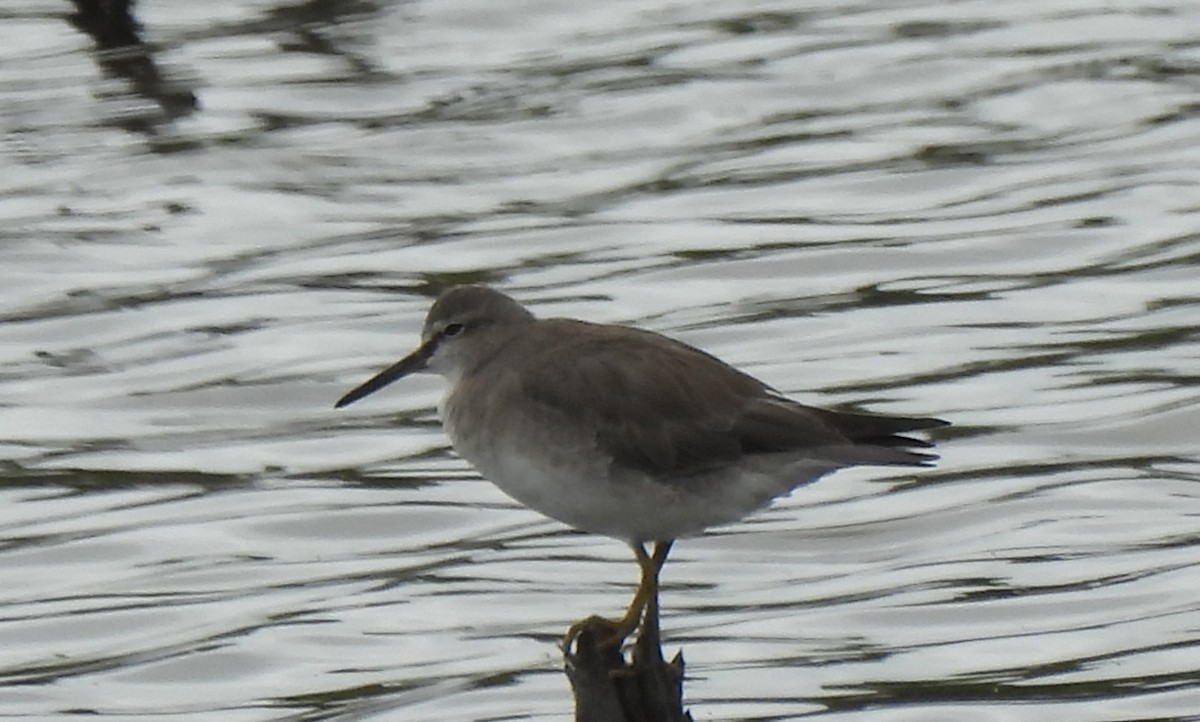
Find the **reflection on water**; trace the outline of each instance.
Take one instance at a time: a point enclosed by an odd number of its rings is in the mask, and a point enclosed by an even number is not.
[[[336,414],[330,406],[350,382],[411,347],[429,298],[451,282],[495,282],[543,312],[638,324],[683,337],[808,402],[949,417],[935,471],[857,470],[836,474],[747,522],[678,545],[664,573],[665,637],[689,658],[688,700],[698,718],[885,720],[1197,720],[1198,537],[1196,380],[1200,186],[1194,37],[1199,12],[1189,4],[857,4],[830,1],[806,6],[716,4],[142,3],[140,54],[115,57],[70,21],[71,8],[9,2],[0,67],[5,172],[0,184],[0,708],[7,717],[94,716],[240,720],[557,718],[570,715],[557,640],[571,620],[621,608],[637,571],[620,543],[572,533],[513,504],[449,453],[433,413],[440,382],[420,377],[369,405]]]

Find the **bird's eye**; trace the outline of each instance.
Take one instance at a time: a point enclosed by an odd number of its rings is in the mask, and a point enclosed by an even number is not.
[[[464,325],[461,323],[450,323],[443,329],[442,334],[446,337],[451,337],[459,335],[464,329]]]

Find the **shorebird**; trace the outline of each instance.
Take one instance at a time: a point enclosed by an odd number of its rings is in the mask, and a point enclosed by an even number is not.
[[[611,643],[619,645],[652,611],[657,626],[658,578],[674,540],[739,520],[782,495],[838,469],[857,465],[928,466],[937,457],[922,451],[932,444],[903,434],[947,425],[936,418],[879,415],[827,410],[790,400],[755,378],[692,346],[648,330],[562,318],[539,319],[513,298],[486,286],[459,286],[444,292],[428,310],[417,349],[344,395],[335,405],[342,408],[412,373],[433,372],[450,382],[438,410],[454,449],[495,485],[519,502],[576,529],[623,540],[631,546],[641,569],[640,584],[622,618],[610,621]],[[568,648],[581,625],[575,625],[567,637]]]

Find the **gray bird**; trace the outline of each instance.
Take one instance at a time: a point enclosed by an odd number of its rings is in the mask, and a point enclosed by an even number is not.
[[[764,383],[687,344],[650,331],[562,318],[539,319],[510,296],[483,286],[459,286],[442,294],[426,315],[418,349],[346,394],[335,405],[342,408],[413,372],[434,372],[450,382],[438,410],[454,449],[488,479],[520,503],[579,530],[617,538],[630,543],[641,569],[641,582],[623,618],[610,622],[613,644],[618,644],[638,626],[650,601],[657,610],[658,577],[674,540],[741,519],[782,495],[838,469],[859,465],[929,466],[936,457],[921,451],[932,444],[902,434],[947,425],[940,419],[840,412],[807,406],[783,397]],[[568,646],[579,628],[568,633]]]

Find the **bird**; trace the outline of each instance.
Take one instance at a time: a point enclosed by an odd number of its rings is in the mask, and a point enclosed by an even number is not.
[[[465,285],[449,288],[434,301],[423,323],[418,348],[343,395],[334,407],[345,407],[415,372],[432,372],[449,382],[439,406],[440,419],[455,451],[511,498],[574,529],[622,540],[630,546],[640,567],[640,583],[623,616],[613,621],[593,616],[610,630],[605,644],[619,646],[641,623],[657,624],[659,576],[675,540],[740,520],[776,499],[839,469],[861,465],[929,467],[937,457],[926,451],[932,443],[905,434],[947,426],[943,419],[828,410],[791,400],[761,381],[684,342],[641,328],[564,318],[539,318],[511,296],[488,286]],[[570,629],[563,644],[569,645],[582,629],[581,622]]]

